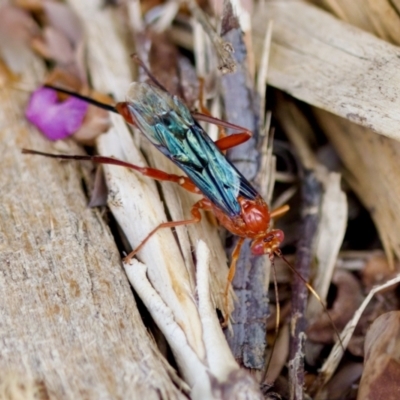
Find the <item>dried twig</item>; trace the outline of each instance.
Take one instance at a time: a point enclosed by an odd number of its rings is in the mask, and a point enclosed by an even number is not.
[[[245,34],[242,30],[230,2],[224,2],[223,26],[224,38],[232,43],[235,50],[234,56],[237,63],[237,68],[236,72],[222,77],[222,85],[226,116],[228,121],[248,129],[254,134],[248,142],[228,151],[228,157],[249,180],[253,182],[258,181],[264,183],[268,180],[269,184],[259,189],[270,194],[270,187],[271,177],[275,166],[272,160],[272,151],[268,144],[268,138],[265,134],[266,141],[260,141],[260,118],[259,97],[249,70],[249,56],[245,41]],[[233,284],[238,300],[232,319],[233,335],[227,332],[227,338],[236,358],[246,367],[260,371],[265,367],[266,331],[266,323],[269,312],[267,295],[269,276],[269,261],[267,257],[255,257],[251,255],[249,243],[245,243],[242,248],[240,258],[237,265],[236,275]],[[268,175],[258,180],[260,164],[260,146],[265,145],[265,157],[264,164],[269,166]],[[231,247],[235,245],[237,237]]]
[[[296,273],[292,285],[292,291],[291,340],[289,363],[290,398],[294,400],[303,399],[304,373],[304,347],[306,323],[305,314],[308,295],[308,290],[304,283]],[[296,271],[307,281],[310,275],[310,269],[312,258],[314,241],[318,226],[319,216],[319,207],[321,200],[321,186],[313,171],[306,170],[304,176],[302,191],[302,221],[300,237],[297,247],[297,256],[295,266]]]
[[[218,35],[213,27],[209,22],[208,18],[197,4],[195,0],[186,0],[188,6],[193,16],[202,26],[204,30],[209,36],[211,41],[218,56],[219,60],[219,68],[223,74],[234,72],[236,67],[235,62],[232,56],[233,48],[231,44],[227,41],[225,41]]]

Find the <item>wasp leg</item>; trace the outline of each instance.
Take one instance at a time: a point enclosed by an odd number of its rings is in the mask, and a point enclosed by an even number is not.
[[[203,77],[199,77],[198,79],[199,83],[199,106],[201,113],[207,116],[211,116],[211,114],[207,107],[206,108],[204,95],[205,89],[204,91],[205,84],[205,80]]]
[[[224,127],[215,122],[221,120],[213,118],[210,112],[206,106],[205,101],[204,94],[205,80],[203,77],[199,77],[199,105],[200,113],[192,112],[192,115],[196,118],[201,121],[212,123],[218,126],[218,139],[225,138],[227,135]]]
[[[244,128],[237,125],[233,124],[227,122],[203,113],[192,112],[192,116],[196,119],[200,121],[211,123],[224,128],[233,129],[240,131],[227,136],[223,134],[221,138],[214,142],[220,150],[223,151],[228,149],[239,145],[247,141],[252,137],[252,133],[248,130]]]
[[[116,165],[132,169],[144,175],[157,180],[164,181],[175,182],[188,191],[196,193],[200,193],[200,190],[193,184],[189,178],[173,174],[170,174],[158,169],[147,167],[142,167],[120,160],[109,157],[100,156],[76,155],[51,154],[28,149],[22,149],[22,154],[32,154],[39,155],[51,158],[70,160],[76,160],[91,161],[95,163],[102,164]]]
[[[166,228],[171,228],[200,222],[202,217],[199,209],[207,210],[211,209],[211,205],[208,199],[203,198],[194,204],[191,210],[192,218],[186,220],[165,222],[160,224],[151,231],[147,236],[140,244],[137,248],[130,253],[124,258],[124,262],[127,263],[141,250],[146,243],[159,229]]]
[[[168,93],[170,93],[168,91],[160,82],[151,72],[149,68],[148,68],[140,57],[135,53],[131,55],[131,57],[135,63],[141,67],[145,72],[151,80],[157,86],[162,90]]]
[[[271,211],[270,216],[270,217],[275,219],[280,217],[285,214],[285,213],[289,211],[290,208],[289,205],[284,205],[280,207],[279,207],[276,209]]]
[[[220,150],[223,151],[237,146],[245,142],[250,139],[251,136],[252,135],[246,132],[241,132],[243,133],[236,133],[222,138],[216,141],[215,143]]]
[[[230,314],[228,310],[228,299],[229,289],[235,275],[237,262],[240,255],[241,248],[245,239],[244,237],[240,237],[233,251],[232,256],[231,264],[229,270],[227,281],[224,293],[224,321],[222,322],[222,326],[225,327],[228,325]]]
[[[199,78],[200,87],[199,90],[199,103],[200,113],[196,112],[192,112],[192,116],[200,121],[211,123],[219,127],[219,139],[215,142],[219,149],[223,151],[236,146],[245,142],[252,136],[251,132],[244,128],[239,126],[219,119],[212,116],[210,112],[205,105],[204,94],[204,78]],[[240,131],[228,136],[226,133],[225,128],[232,129]]]

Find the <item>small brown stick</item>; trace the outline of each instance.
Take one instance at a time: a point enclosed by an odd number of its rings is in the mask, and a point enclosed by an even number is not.
[[[293,278],[292,290],[291,337],[289,361],[289,380],[290,400],[296,400],[303,399],[304,375],[304,348],[306,324],[305,314],[308,295],[308,290],[303,281],[296,273]],[[310,269],[312,258],[312,248],[317,230],[319,217],[319,206],[322,194],[322,188],[313,171],[305,170],[302,192],[302,222],[299,242],[297,248],[297,257],[295,265],[296,271],[302,276],[304,280],[308,281],[310,274]]]
[[[223,74],[235,72],[236,65],[232,55],[233,51],[232,45],[228,42],[223,40],[216,32],[214,28],[209,21],[208,18],[198,5],[195,0],[187,0],[186,2],[193,16],[202,27],[209,37],[214,47],[219,59],[219,65],[218,67]]]

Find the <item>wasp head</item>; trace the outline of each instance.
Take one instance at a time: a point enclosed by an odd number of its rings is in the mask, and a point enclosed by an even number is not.
[[[269,257],[273,257],[275,253],[279,248],[284,239],[284,232],[278,229],[276,229],[268,232],[264,235],[254,240],[251,245],[251,250],[252,254],[257,255],[268,255]]]

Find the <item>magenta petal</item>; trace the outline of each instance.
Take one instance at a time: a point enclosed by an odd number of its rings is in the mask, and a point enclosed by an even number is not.
[[[88,105],[85,101],[72,97],[62,102],[58,102],[57,93],[55,90],[48,88],[38,88],[32,95],[25,111],[26,118],[38,128],[45,136],[51,140],[57,140],[66,138],[76,132],[80,127],[87,111]]]

